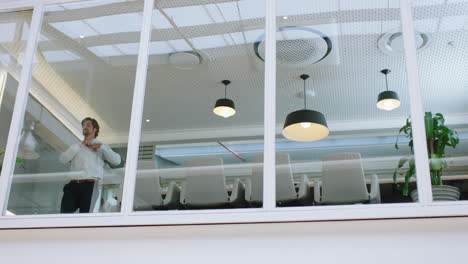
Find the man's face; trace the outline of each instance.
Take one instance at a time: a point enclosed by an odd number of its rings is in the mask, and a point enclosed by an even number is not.
[[[95,135],[96,130],[93,126],[92,122],[90,120],[86,120],[83,124],[82,128],[83,130],[83,135],[86,137],[90,135]]]

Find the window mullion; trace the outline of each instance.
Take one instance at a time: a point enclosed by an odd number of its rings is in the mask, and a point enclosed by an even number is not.
[[[0,180],[0,209],[1,215],[4,215],[7,207],[12,179],[16,161],[16,156],[18,148],[20,136],[23,125],[24,116],[29,96],[29,91],[33,66],[33,59],[35,55],[43,18],[44,8],[43,4],[39,2],[34,8],[31,23],[24,59],[17,91],[8,138]]]
[[[142,116],[143,114],[147,72],[149,48],[152,28],[152,16],[154,4],[154,0],[145,0],[142,21],[142,29],[140,37],[140,41],[135,83],[133,97],[131,119],[129,131],[129,136],[127,150],[127,161],[125,171],[125,175],[123,191],[122,206],[122,212],[126,215],[132,212],[135,187],[137,164],[141,132]]]
[[[412,15],[411,1],[404,0],[400,0],[400,6],[402,29],[404,40],[404,46],[406,66],[410,99],[410,105],[412,121],[414,150],[416,173],[418,177],[416,178],[417,182],[418,197],[419,201],[422,205],[427,205],[432,203],[432,192],[430,178],[428,153],[426,143],[426,134],[425,130],[423,105],[421,91],[418,64],[417,62],[414,25]]]
[[[265,99],[264,112],[264,139],[263,190],[263,205],[264,209],[269,210],[274,209],[276,205],[275,201],[276,192],[275,171],[275,148],[276,126],[276,0],[266,0],[265,31],[265,66],[264,95]]]

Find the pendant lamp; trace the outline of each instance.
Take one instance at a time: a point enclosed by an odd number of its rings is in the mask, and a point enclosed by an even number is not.
[[[231,82],[228,80],[223,80],[222,82],[225,86],[225,98],[222,98],[217,100],[214,108],[213,111],[216,115],[221,116],[225,118],[235,115],[236,111],[233,100],[227,99],[227,87]]]
[[[380,72],[385,75],[386,85],[386,91],[382,92],[378,95],[377,107],[380,109],[388,111],[394,110],[400,106],[400,101],[397,93],[393,91],[389,91],[388,88],[388,82],[387,75],[392,71],[388,69],[384,69]]]
[[[18,157],[23,159],[30,160],[39,159],[40,155],[37,149],[38,149],[38,143],[33,133],[35,131],[36,123],[32,122],[30,127],[26,129],[23,130],[20,139],[19,147],[18,152]]]
[[[321,140],[329,135],[329,129],[328,129],[325,117],[321,112],[316,111],[307,109],[306,100],[306,81],[309,77],[309,75],[304,74],[299,77],[304,81],[304,109],[292,112],[287,116],[285,121],[282,133],[284,137],[294,141],[304,141],[302,142]]]

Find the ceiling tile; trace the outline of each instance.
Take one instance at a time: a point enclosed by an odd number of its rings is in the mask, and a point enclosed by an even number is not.
[[[121,14],[108,16],[104,16],[95,18],[87,19],[85,20],[92,28],[96,30],[101,34],[109,34],[127,32],[137,32],[141,31],[141,13],[130,13],[128,14]]]
[[[54,23],[49,24],[64,34],[73,39],[78,38],[82,35],[85,36],[95,36],[99,34],[99,33],[94,30],[85,23],[83,21],[77,20],[79,21],[70,21]]]
[[[0,35],[0,42],[10,42],[14,40],[14,38],[16,30],[16,23],[0,23],[0,32],[2,32]]]
[[[277,1],[277,15],[281,16],[298,15],[318,13],[331,12],[338,10],[338,5],[337,1],[321,1],[299,0],[291,0],[287,1]]]
[[[226,21],[223,15],[220,11],[220,9],[217,4],[210,4],[202,6],[206,9],[206,10],[210,17],[214,19],[212,20],[216,23],[221,23]]]
[[[263,36],[264,39],[264,30],[262,29],[258,29],[256,30],[249,30],[244,32],[244,34],[248,43],[252,43],[258,41],[261,36]]]
[[[92,7],[96,7],[100,6],[114,3],[125,2],[125,0],[102,0],[98,1],[88,1],[84,2],[68,3],[65,5],[64,5],[60,7],[65,7],[64,9],[70,10],[77,9],[88,8]],[[49,9],[46,10],[49,11]]]
[[[170,47],[167,43],[168,42],[157,41],[155,42],[151,42],[150,45],[149,54],[168,54],[174,52],[174,49]]]
[[[231,33],[229,34],[230,36],[234,41],[236,45],[240,45],[245,44],[245,40],[244,35],[242,32],[234,32],[236,33]]]
[[[124,55],[137,55],[139,50],[139,43],[123,43],[121,44],[115,44],[115,47],[119,48],[117,49],[124,53]]]
[[[340,0],[340,10],[351,10],[372,9],[380,9],[387,8],[389,3],[388,1],[384,0]]]
[[[187,51],[191,50],[191,48],[188,43],[184,40],[183,39],[180,39],[176,40],[169,40],[168,43],[177,51]]]
[[[208,36],[202,37],[192,38],[192,42],[195,47],[196,48],[201,50],[205,49],[216,48],[227,46],[227,44],[222,35],[215,35],[213,36]]]
[[[216,4],[221,11],[221,13],[225,21],[237,21],[241,20],[239,14],[237,7],[237,2],[228,2],[224,3]]]
[[[172,26],[168,20],[166,18],[159,10],[155,9],[154,11],[153,9],[152,19],[152,23],[153,27],[159,29],[163,29],[172,28]]]
[[[445,3],[445,0],[414,0],[410,3],[414,6],[420,6],[437,5],[441,5]]]
[[[104,46],[99,46],[89,47],[88,49],[95,54],[100,57],[106,57],[119,56],[123,55],[122,52],[118,51],[113,45],[102,45]]]
[[[165,8],[164,11],[168,14],[178,27],[182,27],[200,25],[210,24],[214,23],[208,15],[204,8],[201,6],[184,6],[186,7],[169,8]]]
[[[265,16],[265,5],[264,1],[260,0],[245,0],[241,1],[238,1],[240,11],[240,15],[242,19],[242,20],[258,18],[264,18]]]

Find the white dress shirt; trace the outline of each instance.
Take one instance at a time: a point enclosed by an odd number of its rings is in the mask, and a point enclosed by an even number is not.
[[[93,144],[97,143],[102,144],[100,148],[96,151],[94,151],[83,144],[79,143],[73,145],[65,152],[60,155],[60,162],[67,163],[71,161],[71,171],[82,171],[83,173],[78,176],[74,176],[73,179],[81,180],[84,179],[95,179],[99,181],[102,180],[104,172],[104,160],[106,160],[111,164],[115,166],[120,164],[121,158],[119,154],[114,152],[108,145],[103,144],[94,138],[91,142]]]

